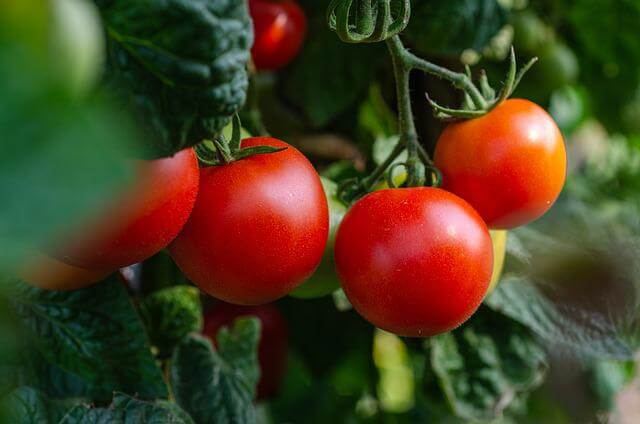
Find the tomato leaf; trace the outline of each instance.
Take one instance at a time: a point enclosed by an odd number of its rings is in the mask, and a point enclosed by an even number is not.
[[[483,308],[469,321],[459,329],[433,338],[425,342],[429,350],[432,369],[449,405],[456,416],[469,420],[489,420],[497,418],[516,400],[524,393],[530,392],[542,383],[547,369],[546,355],[543,348],[537,343],[527,328],[487,308]]]
[[[249,50],[253,40],[252,27],[246,0],[200,0],[192,1],[182,0],[133,2],[122,0],[95,0],[99,7],[107,30],[109,55],[107,77],[110,86],[123,103],[127,103],[137,112],[141,122],[148,124],[156,152],[162,155],[168,155],[218,134],[229,122],[245,101],[248,84],[246,66],[250,56]]]
[[[450,0],[446,2],[435,0],[413,0],[412,5],[412,17],[408,27],[403,34],[414,48],[421,53],[426,54],[449,55],[458,55],[467,49],[481,51],[506,23],[507,13],[497,0]]]
[[[42,393],[30,387],[25,386],[17,388],[13,391],[2,400],[2,412],[0,412],[0,419],[5,418],[2,422],[25,423],[23,424],[31,423],[35,424],[44,423],[56,423],[60,421],[66,413],[72,406],[69,401],[54,401],[50,400]]]
[[[174,348],[191,332],[201,332],[203,322],[198,288],[190,286],[176,286],[158,291],[145,298],[140,305],[139,310],[153,345],[158,347],[161,357],[170,356]]]
[[[18,314],[22,319],[27,337],[43,357],[63,370],[77,375],[88,383],[110,391],[119,390],[138,394],[144,398],[167,397],[167,388],[151,354],[142,324],[122,284],[114,278],[88,288],[71,292],[44,291],[18,282],[11,283],[9,296]]]
[[[555,220],[538,229],[522,228],[509,233],[505,273],[498,287],[485,301],[490,307],[529,327],[549,343],[564,345],[586,355],[627,360],[632,358],[640,343],[640,324],[638,320],[638,303],[639,289],[636,278],[640,265],[635,254],[638,250],[640,241],[631,234],[637,234],[637,224],[624,223],[621,217],[610,216],[611,208],[606,208],[607,215],[601,216],[594,205],[578,204],[564,206],[556,205]],[[630,220],[638,221],[634,215]]]
[[[190,335],[179,345],[174,353],[171,370],[171,384],[177,403],[190,413],[196,422],[202,423],[217,422],[230,422],[249,423],[255,421],[255,412],[252,402],[254,397],[259,374],[257,358],[257,347],[260,329],[259,321],[254,318],[237,320],[232,330],[222,329],[218,334],[218,351],[214,350],[210,340],[197,334]]]
[[[96,408],[85,405],[76,406],[65,415],[59,424],[92,423],[127,423],[131,422],[142,423],[150,423],[193,424],[193,421],[189,415],[175,404],[165,401],[148,402],[136,399],[121,393],[115,393],[112,404],[107,408]]]

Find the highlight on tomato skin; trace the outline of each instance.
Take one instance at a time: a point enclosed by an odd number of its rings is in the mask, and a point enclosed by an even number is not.
[[[114,271],[94,270],[86,269],[72,266],[42,253],[34,253],[18,271],[18,277],[27,284],[46,290],[63,291],[70,291],[88,287],[99,282],[112,273]]]
[[[254,44],[251,51],[254,64],[258,70],[277,70],[289,64],[298,54],[302,47],[307,29],[307,20],[304,12],[295,0],[278,1],[274,0],[249,0],[249,6],[254,25]]]
[[[171,157],[148,161],[136,161],[136,176],[131,185],[115,198],[108,200],[104,208],[96,213],[81,225],[67,233],[58,237],[62,242],[48,249],[48,253],[62,261],[76,267],[98,270],[122,268],[142,261],[152,256],[167,246],[178,234],[190,215],[197,196],[200,174],[197,156],[192,148],[181,150]]]
[[[463,198],[473,206],[491,229],[508,229],[528,224],[544,215],[552,206],[559,196],[565,183],[567,171],[567,154],[563,137],[553,118],[543,109],[531,101],[519,99],[511,99],[505,101],[492,111],[482,117],[449,124],[442,133],[436,146],[434,160],[436,167],[443,173],[443,188]]]
[[[220,166],[207,167],[202,170],[198,198],[188,222],[169,248],[172,257],[187,278],[212,297],[239,305],[258,305],[272,302],[288,294],[311,276],[321,262],[329,234],[329,214],[327,201],[319,175],[306,157],[295,148],[280,140],[268,137],[255,137],[242,140],[242,147],[269,146],[285,149],[274,153],[258,154]]]
[[[346,295],[356,310],[368,321],[380,328],[398,335],[412,337],[428,337],[452,330],[468,319],[480,305],[488,290],[493,268],[493,246],[487,227],[475,210],[462,199],[449,192],[437,188],[422,187],[418,188],[386,189],[373,192],[356,202],[345,217],[338,231],[335,248],[336,269]]]
[[[271,304],[259,306],[240,306],[219,302],[214,305],[204,316],[203,334],[211,339],[215,344],[218,331],[223,327],[232,326],[235,320],[242,317],[255,317],[259,319],[261,326],[260,338],[258,348],[258,357],[260,369],[260,379],[258,384],[256,401],[265,400],[276,395],[280,387],[287,368],[288,346],[288,327],[285,319],[275,305]]]

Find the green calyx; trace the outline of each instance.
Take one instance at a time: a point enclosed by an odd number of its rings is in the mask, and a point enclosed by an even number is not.
[[[212,140],[205,140],[194,148],[201,164],[205,166],[216,166],[225,165],[254,155],[275,153],[286,149],[270,146],[256,146],[245,148],[241,148],[242,130],[241,123],[237,114],[233,118],[233,128],[230,141],[222,134]]]
[[[348,43],[370,43],[384,41],[399,33],[405,29],[409,21],[411,8],[410,0],[332,0],[327,11],[327,20],[330,28],[337,33],[341,40]]]

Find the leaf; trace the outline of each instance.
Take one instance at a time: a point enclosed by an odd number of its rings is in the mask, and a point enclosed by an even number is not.
[[[413,0],[412,5],[412,16],[409,25],[403,34],[414,48],[422,54],[451,55],[458,55],[467,49],[473,49],[479,52],[484,48],[506,23],[507,14],[498,0],[450,0],[446,2],[435,0]]]
[[[107,32],[109,56],[107,73],[108,85],[122,102],[129,104],[151,131],[151,138],[158,154],[168,155],[218,134],[245,102],[248,83],[246,67],[253,39],[252,27],[246,0],[153,0],[133,3],[126,0],[95,0],[100,9]]]
[[[259,371],[256,353],[260,330],[260,324],[256,318],[237,320],[232,330],[222,329],[218,334],[218,352],[214,350],[210,340],[197,334],[190,335],[180,344],[174,353],[171,368],[171,378],[172,390],[179,405],[190,413],[196,423],[255,423],[255,411],[252,403],[259,375]]]
[[[640,324],[638,320],[639,287],[636,278],[640,265],[636,255],[640,242],[634,234],[638,233],[637,216],[631,218],[635,225],[622,219],[622,215],[610,215],[610,207],[604,215],[592,204],[572,203],[564,206],[558,205],[554,211],[555,219],[537,230],[522,228],[509,233],[506,267],[500,286],[485,300],[488,306],[529,327],[549,343],[567,346],[585,355],[615,359],[631,359],[640,345]]]
[[[69,402],[53,402],[49,400],[40,392],[30,387],[23,386],[14,390],[2,402],[4,411],[1,413],[7,415],[6,422],[27,424],[28,423],[38,424],[47,423],[58,423],[70,407]]]
[[[0,272],[19,264],[24,255],[24,251],[47,242],[52,236],[100,206],[111,195],[128,182],[132,174],[129,165],[122,159],[138,153],[136,135],[127,118],[120,115],[104,99],[96,98],[79,101],[71,97],[59,83],[47,74],[47,63],[29,54],[11,40],[5,40],[0,33],[0,132],[2,140],[0,144],[0,215]]]
[[[316,30],[311,30],[304,49],[283,78],[284,97],[300,109],[313,127],[323,127],[367,94],[367,90],[381,65],[388,61],[383,44],[363,45],[351,45],[343,43],[328,29],[324,21]]]
[[[122,284],[114,278],[88,288],[71,292],[45,291],[16,282],[11,285],[10,297],[17,312],[22,318],[28,337],[44,358],[61,369],[77,375],[88,383],[110,391],[119,390],[137,394],[144,398],[167,397],[167,389],[159,369],[155,363],[146,340],[143,326]]]
[[[201,332],[203,323],[202,312],[198,289],[191,286],[176,286],[158,291],[145,298],[140,305],[139,310],[148,332],[151,342],[159,349],[161,357],[170,356],[173,349],[191,332]]]
[[[166,401],[148,402],[136,399],[121,393],[115,393],[112,404],[107,408],[94,408],[84,405],[75,406],[60,422],[60,424],[93,423],[112,423],[116,424],[135,423],[159,423],[182,424],[193,424],[193,420],[183,411],[176,405]]]
[[[525,327],[484,307],[471,320],[458,330],[435,337],[425,342],[430,351],[430,362],[439,384],[451,408],[456,416],[469,420],[490,420],[498,417],[518,398],[538,387],[543,381],[547,367],[545,352]]]

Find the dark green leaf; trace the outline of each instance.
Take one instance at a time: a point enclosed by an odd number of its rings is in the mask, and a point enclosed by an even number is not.
[[[165,401],[153,402],[147,402],[136,399],[121,393],[115,393],[112,404],[107,408],[93,408],[85,405],[77,406],[70,411],[62,420],[59,424],[102,423],[117,424],[140,423],[146,423],[193,424],[193,420],[183,411],[176,405]]]
[[[483,308],[460,329],[433,338],[426,342],[430,349],[431,365],[448,402],[456,416],[469,420],[489,420],[500,416],[502,412],[523,394],[531,391],[542,383],[547,367],[545,352],[541,346],[537,343],[528,329],[502,315]]]
[[[16,310],[21,317],[28,332],[29,339],[47,360],[63,370],[73,373],[89,383],[111,391],[120,390],[137,394],[144,398],[167,397],[167,389],[159,369],[156,365],[147,342],[143,326],[122,284],[114,278],[88,288],[71,292],[44,291],[18,282],[12,284],[10,295]]]
[[[176,286],[158,291],[147,297],[142,301],[139,308],[141,316],[149,334],[152,344],[159,348],[160,356],[170,356],[173,349],[191,332],[200,332],[202,328],[202,309],[199,296],[199,290],[191,286]]]
[[[200,335],[192,334],[179,345],[174,354],[171,369],[171,384],[177,403],[190,413],[196,423],[253,423],[255,419],[255,411],[252,403],[259,374],[256,350],[261,326],[256,318],[237,320],[231,332],[223,328],[218,335],[218,351],[214,350],[210,340]]]
[[[403,34],[414,48],[424,54],[451,55],[458,55],[467,49],[482,50],[506,23],[507,14],[497,0],[450,0],[446,2],[435,0],[414,0],[411,20],[407,29]]]
[[[293,65],[284,79],[284,97],[302,110],[312,126],[319,127],[325,125],[356,103],[360,98],[366,95],[366,91],[379,68],[388,58],[383,45],[351,45],[343,43],[325,26],[321,26],[315,31],[310,31],[311,36],[300,56]]]
[[[249,49],[253,42],[252,27],[246,0],[156,0],[132,3],[126,0],[96,0],[102,14],[108,37],[109,53],[108,79],[122,101],[127,102],[136,110],[141,120],[149,127],[154,145],[158,154],[170,154],[218,134],[244,103],[248,84],[246,66],[250,56]]]
[[[17,389],[10,393],[6,398],[2,400],[2,407],[7,410],[2,412],[6,417],[6,422],[17,424],[35,424],[58,423],[60,420],[72,406],[67,402],[54,402],[49,400],[40,392],[32,388],[24,386]]]

